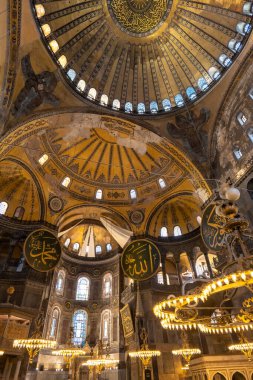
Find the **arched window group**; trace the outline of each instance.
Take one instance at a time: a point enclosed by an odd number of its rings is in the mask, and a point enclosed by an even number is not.
[[[80,300],[85,301],[89,299],[90,282],[88,278],[86,277],[80,277],[78,280],[77,284],[76,295],[76,300]]]
[[[86,311],[82,310],[78,310],[74,313],[73,318],[73,324],[72,322],[73,328],[73,344],[77,346],[83,347],[85,343],[87,334],[87,330],[88,316]]]
[[[112,277],[111,273],[106,273],[103,278],[103,297],[105,298],[109,298],[112,294]]]
[[[173,232],[174,236],[178,236],[182,235],[182,231],[180,227],[181,226],[175,225],[177,226],[174,226]],[[168,231],[167,227],[163,226],[162,228],[161,226],[160,235],[162,237],[168,237]]]

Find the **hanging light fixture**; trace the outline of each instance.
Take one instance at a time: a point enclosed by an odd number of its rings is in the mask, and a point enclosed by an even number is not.
[[[20,349],[24,348],[27,350],[29,357],[29,361],[30,365],[32,363],[34,358],[39,352],[42,349],[50,348],[51,349],[56,347],[56,341],[49,340],[37,338],[33,338],[29,339],[22,339],[14,340],[13,345],[14,348],[18,348]]]
[[[161,352],[158,350],[150,350],[147,343],[147,333],[145,329],[143,328],[141,333],[141,337],[143,341],[143,343],[141,346],[140,350],[136,351],[129,352],[129,356],[132,358],[139,358],[141,361],[144,367],[144,369],[147,369],[153,357],[157,357],[161,355]]]

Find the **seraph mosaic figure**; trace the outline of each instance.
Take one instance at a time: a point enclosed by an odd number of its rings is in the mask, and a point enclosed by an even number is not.
[[[21,62],[22,72],[25,79],[25,84],[19,93],[14,103],[12,110],[12,116],[19,117],[28,114],[43,103],[49,104],[56,107],[59,103],[58,99],[53,93],[57,85],[57,80],[54,73],[47,71],[43,71],[42,73],[38,74],[35,73],[32,67],[30,59],[30,54],[23,57]]]

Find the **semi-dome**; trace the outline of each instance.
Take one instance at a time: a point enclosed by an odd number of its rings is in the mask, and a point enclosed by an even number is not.
[[[68,83],[78,95],[106,107],[123,111],[127,113],[150,114],[173,111],[195,101],[209,90],[223,74],[231,64],[244,45],[251,30],[252,14],[252,6],[246,7],[243,0],[222,2],[218,0],[199,1],[165,0],[94,0],[82,2],[78,0],[64,1],[42,1],[34,0],[34,11],[41,33],[51,55],[62,71],[63,75]]]

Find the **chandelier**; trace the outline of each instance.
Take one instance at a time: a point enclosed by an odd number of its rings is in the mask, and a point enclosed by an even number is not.
[[[4,351],[0,351],[0,356],[3,356],[4,355]]]
[[[29,363],[31,364],[33,361],[34,357],[38,354],[41,349],[45,349],[47,348],[51,349],[56,347],[56,341],[49,340],[38,338],[32,338],[28,339],[22,339],[14,340],[13,345],[13,347],[21,349],[24,348],[27,350],[29,357]]]
[[[214,322],[211,314],[207,315],[201,315],[201,310],[207,307],[206,303],[210,298],[227,293],[240,288],[244,288],[252,291],[253,287],[253,259],[243,238],[244,237],[253,239],[253,235],[248,232],[249,222],[238,213],[238,206],[233,202],[239,199],[240,194],[238,190],[227,186],[222,186],[220,192],[221,200],[217,201],[213,207],[215,212],[208,211],[208,221],[211,215],[215,215],[213,223],[216,234],[220,234],[225,243],[229,260],[221,275],[205,284],[195,292],[178,297],[170,298],[161,302],[157,303],[153,309],[155,315],[161,320],[161,324],[163,328],[174,330],[183,330],[198,329],[203,333],[215,334],[240,333],[244,331],[253,330],[253,299],[249,298],[243,301],[241,310],[230,315],[225,308],[221,304],[214,307],[214,313],[218,308],[221,312]],[[243,254],[243,257],[236,258],[235,250],[236,243]]]
[[[236,344],[231,345],[227,348],[231,351],[240,351],[245,355],[249,362],[250,361],[252,360],[253,346],[253,342],[248,342],[246,338],[243,334],[240,334],[240,342]]]
[[[174,350],[173,349],[172,354],[178,356],[182,356],[186,362],[186,364],[185,369],[189,368],[189,364],[192,356],[194,355],[201,354],[201,353],[200,349],[196,348],[181,348],[183,349]]]
[[[161,352],[158,350],[151,350],[148,348],[147,339],[148,336],[146,330],[143,328],[140,335],[143,341],[143,343],[141,346],[140,350],[136,351],[129,352],[129,356],[132,358],[139,358],[141,361],[145,369],[149,366],[150,362],[153,357],[156,357],[161,355]]]
[[[84,356],[86,353],[87,352],[83,349],[82,349],[75,347],[68,347],[60,349],[53,351],[53,353],[54,355],[61,356],[63,357],[66,364],[66,367],[69,368],[70,366],[71,361],[75,358],[79,356]]]
[[[107,344],[105,348],[105,353],[106,351],[105,357],[103,357],[103,352],[104,348],[101,340],[99,340],[95,348],[91,348],[90,355],[92,358],[94,354],[94,351],[96,351],[96,358],[93,358],[83,363],[83,365],[88,367],[89,371],[95,370],[93,371],[99,375],[102,371],[107,370],[115,369],[118,365],[119,364],[119,360],[110,358],[109,353],[110,347],[109,343]]]

